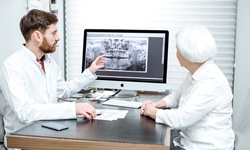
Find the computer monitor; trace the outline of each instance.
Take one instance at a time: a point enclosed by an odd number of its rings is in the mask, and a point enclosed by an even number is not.
[[[167,67],[169,32],[166,30],[138,30],[116,29],[84,29],[82,67],[82,71],[89,67],[96,57],[103,54],[106,58],[105,67],[100,69],[96,72],[97,80],[92,83],[90,87],[110,89],[116,89],[134,91],[144,91],[163,92],[168,89],[167,84]]]

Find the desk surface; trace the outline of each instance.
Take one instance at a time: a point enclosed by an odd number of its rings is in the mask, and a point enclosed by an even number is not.
[[[49,121],[38,121],[18,131],[7,136],[8,146],[13,148],[32,149],[84,149],[82,148],[91,149],[150,149],[169,149],[170,131],[168,127],[164,125],[160,124],[156,124],[153,119],[140,115],[140,109],[131,109],[119,107],[107,106],[102,105],[97,103],[92,103],[96,108],[103,109],[122,109],[129,110],[125,118],[112,121],[96,120],[86,120],[81,119],[73,120],[61,120],[55,121],[67,125],[69,129],[61,131],[56,131],[49,129],[41,127],[41,124]]]

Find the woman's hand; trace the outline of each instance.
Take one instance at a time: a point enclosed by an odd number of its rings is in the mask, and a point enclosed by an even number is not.
[[[148,116],[154,119],[156,118],[156,114],[158,109],[156,108],[156,104],[151,101],[146,101],[146,103],[145,101],[141,107],[141,111],[140,114],[146,116]]]

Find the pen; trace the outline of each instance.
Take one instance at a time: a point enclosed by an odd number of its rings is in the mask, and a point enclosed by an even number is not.
[[[79,118],[86,119],[84,115],[77,115],[77,120]]]
[[[104,111],[98,110],[97,109],[96,116],[100,116],[103,112]],[[77,119],[80,118],[85,119],[87,118],[83,115],[77,115]],[[95,119],[94,117],[93,119]]]

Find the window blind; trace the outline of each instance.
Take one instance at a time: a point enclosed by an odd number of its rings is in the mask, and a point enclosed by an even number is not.
[[[83,41],[83,32],[85,28],[108,29],[140,29],[169,30],[169,44],[168,67],[167,73],[168,77],[167,81],[172,90],[179,87],[187,73],[186,69],[181,67],[176,57],[176,47],[175,34],[183,27],[189,25],[205,25],[214,37],[218,48],[218,52],[214,60],[216,64],[220,67],[226,76],[229,82],[231,87],[233,87],[234,59],[236,23],[237,1],[235,0],[158,0],[154,1],[150,0],[128,0],[124,1],[110,0],[65,0],[65,19],[66,23],[65,27],[66,55],[66,79],[72,79],[81,72]]]

